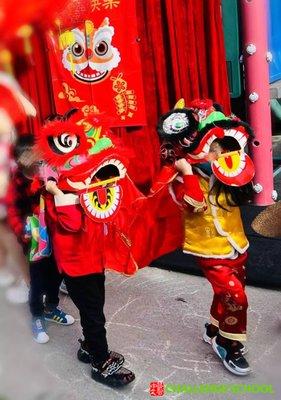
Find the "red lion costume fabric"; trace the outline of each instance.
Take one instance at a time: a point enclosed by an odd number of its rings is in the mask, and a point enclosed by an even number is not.
[[[45,161],[53,167],[52,176],[56,175],[58,188],[64,192],[63,196],[54,196],[46,194],[47,219],[59,268],[72,276],[84,275],[110,269],[129,275],[134,274],[139,267],[146,266],[150,261],[167,252],[173,250],[181,244],[181,230],[177,229],[178,233],[169,234],[168,223],[172,218],[179,225],[181,216],[179,211],[167,194],[167,182],[173,179],[175,172],[169,169],[165,170],[165,178],[155,183],[153,193],[146,198],[136,187],[127,174],[127,168],[130,155],[123,145],[106,130],[97,118],[79,120],[72,116],[68,121],[60,119],[51,122],[44,126],[39,136],[37,145]]]

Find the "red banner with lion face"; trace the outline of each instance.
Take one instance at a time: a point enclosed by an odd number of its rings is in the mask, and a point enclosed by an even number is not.
[[[139,46],[138,42],[136,13],[134,0],[71,0],[64,12],[59,15],[57,21],[57,29],[48,32],[47,39],[56,112],[62,114],[71,108],[79,108],[86,117],[91,112],[107,115],[111,127],[146,125]]]

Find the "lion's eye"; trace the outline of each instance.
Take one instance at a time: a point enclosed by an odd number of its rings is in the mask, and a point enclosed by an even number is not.
[[[102,40],[102,41],[98,43],[95,47],[95,51],[98,56],[102,56],[106,55],[109,49],[108,43],[106,41]]]
[[[59,154],[66,154],[72,152],[79,144],[79,140],[77,136],[72,134],[72,135],[68,133],[62,133],[61,135],[54,137],[50,137],[48,140],[50,145],[53,150],[54,151]]]
[[[80,57],[84,54],[84,50],[82,46],[77,42],[75,42],[72,47],[71,50],[74,56],[79,57]]]
[[[163,125],[163,129],[166,134],[174,134],[180,132],[189,126],[189,121],[187,115],[184,113],[174,113],[170,115],[169,116],[169,117],[164,120]]]

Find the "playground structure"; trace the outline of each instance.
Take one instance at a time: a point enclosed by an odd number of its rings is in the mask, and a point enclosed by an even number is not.
[[[272,135],[271,110],[280,120],[281,108],[277,99],[281,97],[280,92],[281,65],[280,60],[280,32],[278,17],[281,13],[281,5],[279,1],[255,0],[250,1],[246,0],[234,1],[222,0],[223,9],[225,41],[231,97],[244,99],[246,107],[248,121],[255,131],[255,138],[251,150],[256,167],[255,187],[257,192],[255,201],[257,205],[269,205],[278,197],[273,185],[273,177],[280,173],[279,167],[273,174],[273,156],[278,161],[272,151],[272,140],[274,144],[274,148],[278,147],[278,137]],[[239,67],[239,61],[243,68]],[[245,88],[243,90],[243,79]]]

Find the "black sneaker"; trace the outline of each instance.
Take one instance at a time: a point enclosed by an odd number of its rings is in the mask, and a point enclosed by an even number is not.
[[[98,364],[92,363],[92,369],[91,374],[92,378],[98,382],[105,384],[111,387],[119,387],[124,386],[132,382],[136,378],[133,372],[121,366],[119,362],[110,355],[108,359],[102,364]]]
[[[230,346],[222,346],[217,343],[217,339],[215,336],[212,340],[212,346],[215,352],[220,358],[227,369],[231,372],[236,375],[242,376],[247,375],[251,372],[251,370],[247,361],[242,354],[237,348],[234,349]]]
[[[212,339],[217,335],[211,334],[209,327],[211,324],[206,322],[205,325],[205,329],[203,333],[203,341],[204,341],[209,344],[212,345]],[[239,351],[240,351],[242,355],[244,355],[248,352],[248,348],[242,343],[238,341],[237,342],[237,347]]]
[[[85,363],[89,364],[92,361],[87,344],[85,340],[79,339],[80,347],[78,350],[77,355],[78,360],[84,363]],[[109,350],[109,356],[114,359],[118,362],[120,366],[124,363],[124,356],[116,352],[112,351]]]

